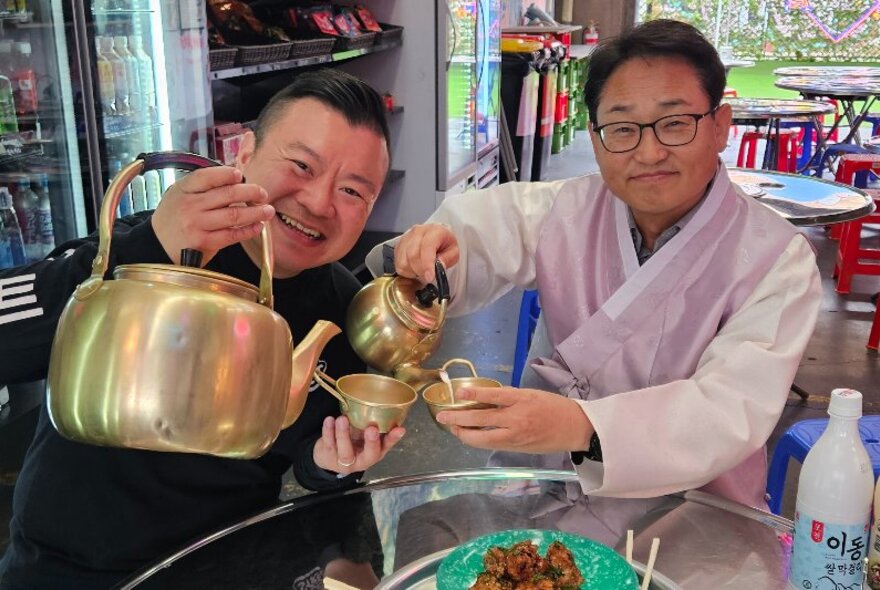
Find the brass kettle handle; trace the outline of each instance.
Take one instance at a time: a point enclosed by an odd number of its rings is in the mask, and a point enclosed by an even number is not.
[[[98,252],[93,262],[91,276],[83,285],[86,289],[84,295],[93,292],[101,283],[108,269],[112,232],[118,206],[125,188],[133,178],[148,171],[172,168],[191,171],[196,169],[221,165],[214,160],[195,154],[184,152],[156,152],[139,154],[133,162],[123,167],[111,181],[104,195],[99,218],[99,243]],[[263,224],[261,235],[263,245],[262,250],[261,271],[258,302],[272,309],[272,298],[273,250],[270,232],[267,225]]]
[[[453,358],[444,363],[441,367],[441,371],[446,371],[450,365],[457,364],[462,364],[466,366],[470,371],[473,377],[478,377],[476,370],[474,366],[469,360],[461,358]]]

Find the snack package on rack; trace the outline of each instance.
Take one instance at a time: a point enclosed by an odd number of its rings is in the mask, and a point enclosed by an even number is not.
[[[308,14],[308,21],[311,27],[317,32],[325,35],[340,36],[340,33],[334,25],[333,12],[331,5],[329,5],[312,8]]]
[[[308,9],[272,4],[253,4],[252,8],[255,16],[265,23],[273,23],[273,28],[276,28],[282,32],[286,41],[304,38],[313,37],[314,33],[310,31],[306,21],[308,17]]]
[[[213,23],[213,21],[209,19],[207,23],[208,39],[209,48],[216,49],[226,48],[228,44],[223,36]]]
[[[245,134],[248,129],[242,123],[234,122],[218,123],[214,126],[215,145],[215,153],[217,161],[225,165],[234,165],[236,156],[240,149]]]
[[[348,37],[356,37],[364,33],[361,27],[361,25],[351,8],[347,7],[336,7],[336,14],[334,17],[334,24],[341,34]]]
[[[367,31],[381,33],[382,29],[379,23],[377,22],[372,13],[367,7],[361,5],[357,5],[354,10],[355,14],[365,30]]]
[[[231,44],[242,45],[255,45],[285,42],[290,40],[286,33],[277,26],[267,26],[259,19],[255,15],[249,5],[240,0],[207,0],[209,16],[224,39]]]

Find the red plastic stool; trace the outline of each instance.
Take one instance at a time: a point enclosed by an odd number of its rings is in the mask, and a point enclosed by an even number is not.
[[[841,294],[846,294],[850,292],[851,282],[854,275],[880,276],[880,249],[870,248],[862,248],[860,242],[862,226],[866,224],[880,224],[880,212],[842,224],[842,228],[834,272],[832,276],[837,279],[836,291]],[[880,190],[866,190],[865,192],[872,196],[876,205],[880,208]],[[876,156],[875,164],[880,170],[880,156]],[[857,156],[844,156],[844,159],[860,157],[864,159],[864,155]],[[862,259],[878,262],[872,263],[862,263]]]
[[[878,305],[875,311],[872,327],[870,332],[868,342],[866,348],[873,350],[878,350],[878,345],[880,345],[880,305]]]
[[[797,145],[798,129],[780,129],[778,136],[775,130],[771,132],[770,141],[778,141],[778,152],[775,170],[786,172],[796,172],[797,166]],[[737,160],[737,167],[756,168],[757,143],[759,139],[767,139],[767,134],[759,131],[749,131],[743,134]]]
[[[835,176],[835,181],[843,184],[854,185],[857,173],[870,171],[876,173],[880,173],[880,154],[861,153],[843,155],[838,162],[838,167]],[[865,186],[867,182],[858,184],[861,186]]]

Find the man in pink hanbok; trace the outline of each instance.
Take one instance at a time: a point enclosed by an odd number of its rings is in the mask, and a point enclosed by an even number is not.
[[[542,311],[520,388],[472,389],[460,397],[498,404],[498,409],[448,412],[438,415],[466,445],[495,450],[493,464],[576,470],[581,483],[545,501],[545,511],[558,513],[557,526],[612,543],[639,519],[662,504],[664,495],[696,488],[751,506],[765,508],[766,442],[777,423],[817,317],[821,291],[814,253],[807,240],[779,215],[737,190],[718,155],[726,146],[732,109],[720,103],[725,84],[724,68],[714,48],[696,29],[683,23],[661,20],[645,23],[600,46],[592,55],[585,90],[593,146],[601,173],[555,182],[510,184],[447,198],[426,223],[410,229],[397,241],[394,260],[398,274],[432,280],[435,257],[448,266],[452,297],[449,314],[465,314],[490,304],[514,287],[538,290]],[[367,260],[371,268],[381,268],[381,252],[376,248]]]

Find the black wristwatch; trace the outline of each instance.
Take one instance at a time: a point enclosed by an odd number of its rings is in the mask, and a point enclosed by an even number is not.
[[[586,451],[580,451],[572,452],[571,455],[572,462],[576,465],[581,465],[584,459],[600,462],[603,462],[601,445],[597,434],[595,432],[591,437],[589,447]]]

